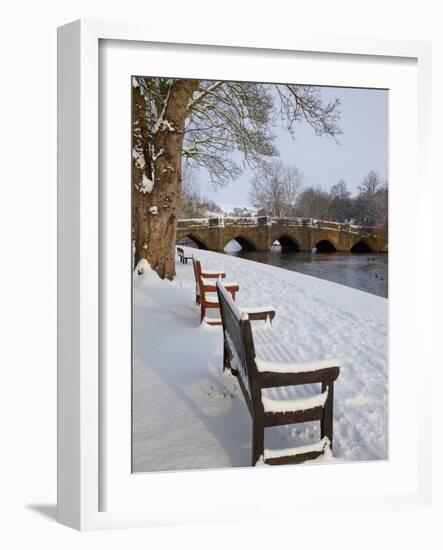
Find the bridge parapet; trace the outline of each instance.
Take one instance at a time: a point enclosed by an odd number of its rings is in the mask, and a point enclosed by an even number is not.
[[[241,226],[259,226],[268,225],[271,219],[266,216],[252,216],[250,217],[244,217],[234,218],[228,217],[224,218],[224,227]]]
[[[314,219],[311,224],[312,227],[337,231],[342,231],[358,235],[362,237],[368,237],[387,238],[387,234],[388,232],[387,228],[379,227],[362,226],[353,224],[336,222],[322,220],[318,220]]]
[[[282,225],[286,227],[308,227],[312,225],[312,218],[292,217],[278,217],[274,218],[270,217],[271,224],[275,224]]]
[[[194,219],[179,219],[177,222],[177,229],[188,228],[206,228],[213,225],[212,219],[218,221],[220,218],[198,218]]]
[[[290,242],[301,250],[309,251],[322,241],[329,241],[336,250],[342,252],[349,252],[360,241],[371,250],[375,252],[387,250],[388,244],[388,231],[384,228],[359,226],[354,224],[341,223],[324,220],[297,217],[275,218],[268,216],[256,216],[233,218],[229,217],[199,218],[178,220],[177,227],[177,239],[188,236],[201,246],[213,250],[222,251],[229,240],[235,239],[243,245],[258,250],[269,250],[274,241],[284,239],[286,247]]]

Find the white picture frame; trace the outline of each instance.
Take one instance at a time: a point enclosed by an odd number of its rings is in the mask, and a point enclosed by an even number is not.
[[[184,29],[181,36],[135,24],[95,21],[78,21],[60,28],[58,38],[59,133],[58,144],[58,218],[59,222],[58,257],[59,302],[58,307],[58,518],[60,522],[80,530],[238,519],[263,518],[265,498],[251,493],[252,506],[227,509],[221,501],[209,506],[186,506],[184,501],[171,506],[167,499],[156,506],[132,506],[123,499],[104,511],[101,485],[104,481],[103,454],[108,447],[103,442],[102,424],[105,398],[102,378],[103,368],[99,345],[105,292],[99,283],[102,258],[99,215],[104,207],[99,190],[99,111],[100,41],[109,40],[132,43],[189,45],[192,41],[202,52],[214,47],[230,47],[230,55],[247,51],[270,51],[283,56],[287,51],[342,56],[370,56],[395,60],[412,59],[417,66],[418,98],[416,107],[418,115],[418,165],[421,196],[428,205],[432,194],[429,167],[431,128],[431,45],[425,42],[377,40],[340,37],[316,37],[298,33],[296,38],[278,40],[261,37],[254,41],[238,38],[209,44],[194,35],[191,42]],[[425,393],[431,374],[431,360],[425,361],[415,381],[417,404],[415,423],[419,434],[415,436],[417,455],[404,475],[395,489],[388,489],[385,494],[355,491],[353,487],[358,476],[353,465],[335,466],[349,470],[349,490],[340,494],[331,489],[335,510],[345,511],[356,506],[368,510],[430,506],[432,489],[430,421],[432,417],[431,404]],[[429,355],[430,317],[424,298],[429,297],[425,273],[416,273],[413,280],[418,286],[412,292],[416,306],[417,340]],[[196,474],[206,483],[227,474],[207,472],[160,474],[145,480],[157,495],[172,477],[177,490],[187,491],[197,481]],[[260,483],[283,484],[288,477],[288,469],[270,469],[229,471],[238,483],[251,483],[252,476],[260,476]],[[331,505],[331,497],[326,504],[320,491],[314,491],[312,498],[285,495],[285,506],[275,512],[278,516],[295,508],[306,513]],[[419,208],[417,227],[421,232],[420,221],[426,209]],[[420,259],[426,261],[427,248],[420,250]],[[283,500],[278,492],[272,495],[272,502]],[[138,484],[137,475],[131,484]]]

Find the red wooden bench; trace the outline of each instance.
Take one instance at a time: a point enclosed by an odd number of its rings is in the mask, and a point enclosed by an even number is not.
[[[205,317],[207,309],[218,309],[219,307],[216,285],[217,279],[225,279],[225,272],[209,271],[203,271],[200,261],[194,258],[193,262],[196,285],[196,304],[201,306],[201,323]],[[235,283],[225,283],[224,287],[231,295],[233,300],[235,300],[236,294],[239,290],[239,285]],[[217,319],[211,320],[207,318],[206,322],[211,325],[217,325],[221,324],[221,321]]]

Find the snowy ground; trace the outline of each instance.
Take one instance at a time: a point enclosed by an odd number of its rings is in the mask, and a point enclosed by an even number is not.
[[[222,328],[199,324],[199,311],[195,305],[195,286],[192,263],[184,265],[177,262],[177,279],[172,282],[160,280],[149,268],[143,276],[134,275],[133,441],[133,468],[135,472],[240,466],[249,466],[251,455],[251,419],[235,377],[222,373]],[[283,341],[276,347],[264,332],[256,339],[262,359],[310,361],[333,357],[338,359],[341,371],[335,386],[334,413],[334,457],[340,461],[386,459],[388,455],[388,303],[386,299],[333,283],[271,266],[212,252],[193,250],[206,270],[226,270],[228,280],[240,283],[238,303],[244,306],[274,306],[277,313],[273,325]],[[311,443],[319,439],[319,422],[265,429],[265,447],[278,449]],[[311,388],[306,388],[304,396],[309,396]]]

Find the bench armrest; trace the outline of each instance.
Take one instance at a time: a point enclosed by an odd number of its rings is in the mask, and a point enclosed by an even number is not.
[[[241,312],[247,314],[250,321],[261,320],[267,320],[268,318],[272,321],[275,317],[276,313],[274,308],[240,308]]]
[[[202,281],[202,287],[205,292],[216,292],[216,285],[217,284],[206,281]],[[238,292],[239,288],[239,284],[237,283],[230,283],[226,282],[228,283],[223,283],[224,288],[229,291],[233,290]]]
[[[239,285],[237,284],[225,284],[224,286],[226,290],[227,291],[232,295],[232,299],[235,300],[235,296],[236,294],[239,290]]]
[[[264,388],[286,386],[292,386],[318,383],[327,384],[331,384],[339,377],[340,367],[330,367],[332,368],[303,373],[286,373],[260,372],[258,376],[260,388]]]
[[[283,362],[275,363],[267,362],[255,357],[255,361],[259,375],[261,387],[269,387],[304,384],[311,383],[329,383],[333,382],[338,378],[340,371],[337,360],[332,359],[328,359],[310,363],[287,363]]]
[[[226,274],[225,272],[206,271],[201,273],[201,277],[204,278],[225,278]]]
[[[226,290],[231,291],[233,290],[238,291],[239,289],[239,284],[235,283],[226,283],[228,284],[224,284],[224,286]]]

